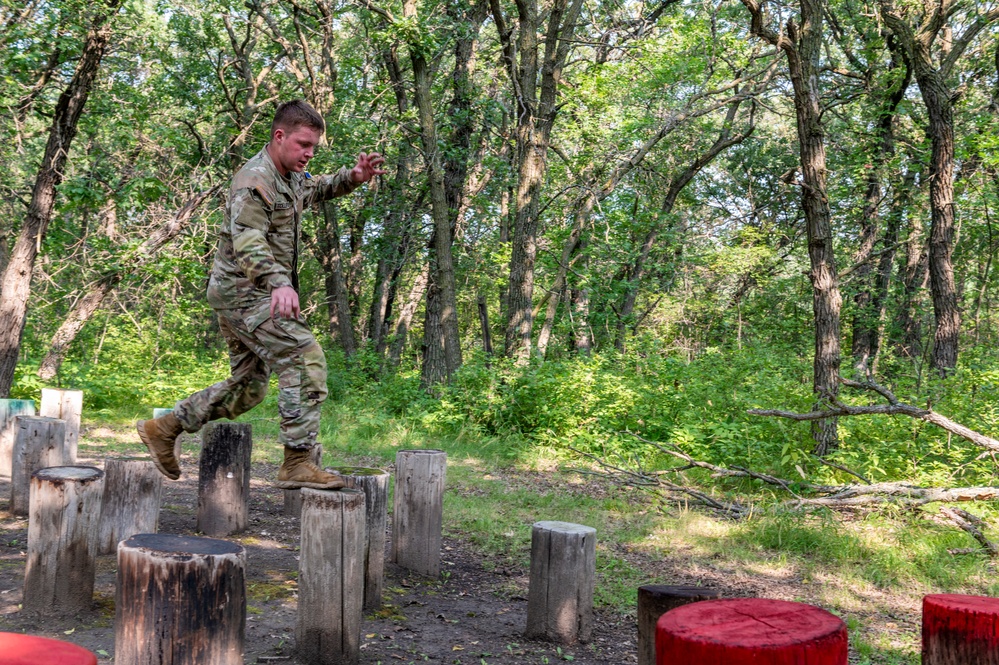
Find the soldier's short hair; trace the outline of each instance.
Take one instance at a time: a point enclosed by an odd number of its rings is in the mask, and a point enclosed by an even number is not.
[[[305,100],[297,99],[282,103],[278,106],[273,119],[271,129],[271,136],[279,128],[284,129],[288,134],[301,126],[305,126],[316,130],[321,133],[325,131],[325,123],[320,114],[309,104]]]

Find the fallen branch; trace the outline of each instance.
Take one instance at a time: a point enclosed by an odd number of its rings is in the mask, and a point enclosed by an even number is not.
[[[984,522],[979,518],[963,510],[941,506],[940,513],[960,528],[968,533],[978,541],[991,557],[999,556],[999,547],[987,538],[979,527],[984,527]]]
[[[935,502],[948,503],[999,499],[999,487],[988,486],[949,488],[916,486],[905,482],[870,483],[866,478],[838,465],[828,463],[836,468],[856,476],[868,484],[831,486],[794,481],[740,467],[728,468],[698,460],[668,444],[652,441],[631,432],[625,432],[657,450],[686,462],[683,466],[661,471],[643,471],[637,463],[635,469],[611,463],[595,455],[570,447],[573,452],[594,462],[602,470],[573,469],[580,473],[602,477],[623,485],[633,486],[650,492],[684,496],[693,499],[698,503],[736,518],[748,515],[750,510],[741,504],[713,497],[701,490],[667,480],[665,475],[695,468],[709,470],[713,477],[747,477],[761,480],[794,496],[781,504],[790,508],[817,507],[844,509],[889,504],[912,508]],[[960,510],[966,521],[973,522],[975,517]],[[811,493],[816,496],[801,496],[802,491]]]
[[[931,423],[941,428],[988,450],[999,451],[999,440],[981,434],[934,411],[899,402],[890,390],[873,382],[863,383],[849,380],[839,377],[840,383],[849,387],[875,391],[884,397],[890,404],[884,405],[852,406],[844,403],[834,398],[830,399],[832,406],[827,409],[803,413],[774,409],[751,409],[746,412],[751,415],[777,417],[798,421],[812,421],[838,417],[864,415],[904,415]]]

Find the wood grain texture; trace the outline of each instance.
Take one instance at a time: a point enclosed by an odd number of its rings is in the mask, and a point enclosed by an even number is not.
[[[42,388],[39,415],[64,420],[66,424],[66,459],[65,464],[77,464],[78,445],[83,403],[83,392],[78,390],[63,390],[47,388]]]
[[[771,599],[741,598],[703,601],[682,606],[665,613],[657,623],[656,640],[657,665],[846,665],[848,654],[847,628],[842,620],[828,612],[812,605]]]
[[[922,665],[999,665],[999,598],[953,594],[932,594],[924,597],[922,620]]]
[[[595,583],[595,554],[596,532],[594,528],[564,522],[544,521],[533,524],[532,531],[531,558],[528,599],[526,636],[548,639],[566,644],[589,641],[592,634],[593,618],[593,595]]]
[[[31,478],[27,557],[23,601],[23,608],[26,613],[36,613],[43,616],[65,616],[87,611],[91,608],[95,577],[96,537],[103,486],[103,472],[95,467],[61,466],[45,468],[35,472]]]
[[[14,419],[19,415],[32,416],[36,415],[34,400],[10,399],[0,399],[0,475],[10,476],[12,469],[12,462],[13,448],[16,435],[16,424]]]
[[[364,595],[365,504],[363,491],[348,489],[333,491],[302,489],[303,505],[301,521],[302,530],[300,551],[298,616],[296,626],[296,650],[299,660],[308,665],[340,665],[358,663]]]
[[[16,416],[15,421],[15,434],[12,458],[11,483],[11,512],[16,515],[29,515],[30,477],[36,471],[46,467],[61,466],[75,463],[68,458],[65,442],[66,422],[60,419],[37,416]]]
[[[199,465],[197,530],[208,536],[222,537],[241,532],[247,527],[252,437],[251,426],[247,423],[216,422],[207,424],[202,430],[202,448]]]
[[[398,451],[396,458],[396,467],[391,554],[393,562],[403,568],[426,576],[437,577],[440,573],[440,553],[442,538],[443,499],[446,476],[446,453],[437,450]]]
[[[719,591],[705,587],[660,585],[646,585],[639,587],[637,597],[638,643],[638,665],[655,665],[655,639],[656,625],[660,617],[667,612],[683,605],[704,600],[718,599],[721,595]]]
[[[364,492],[366,511],[366,539],[364,561],[364,611],[370,611],[381,609],[384,578],[388,491],[390,474],[382,469],[351,467],[334,467],[344,478],[348,487]]]
[[[166,534],[137,534],[119,543],[117,556],[118,568],[115,606],[115,665],[243,665],[246,611],[245,578],[246,554],[240,545],[222,540]]]
[[[106,459],[105,464],[105,476],[98,546],[98,554],[107,554],[115,552],[119,542],[136,534],[157,532],[162,498],[162,475],[156,468],[153,462],[147,459]]]

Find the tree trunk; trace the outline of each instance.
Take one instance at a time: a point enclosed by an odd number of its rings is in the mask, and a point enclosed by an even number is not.
[[[550,10],[546,35],[544,56],[540,63],[541,80],[539,92],[538,79],[539,68],[538,35],[541,24],[536,0],[518,2],[519,30],[516,48],[511,39],[512,29],[507,29],[498,0],[489,0],[503,46],[504,57],[513,86],[518,123],[516,131],[516,150],[519,161],[515,216],[507,297],[505,353],[525,363],[530,356],[532,343],[532,314],[535,262],[540,221],[538,217],[541,187],[547,168],[547,156],[551,131],[556,117],[558,87],[570,48],[582,4],[581,0],[555,0]]]
[[[931,163],[929,172],[931,220],[928,254],[930,285],[936,322],[932,358],[932,365],[942,377],[957,367],[960,326],[959,296],[952,263],[955,211],[953,174],[955,145],[954,130],[953,96],[947,82],[958,59],[975,37],[993,21],[999,19],[999,9],[980,12],[956,39],[951,33],[950,17],[956,9],[949,2],[926,7],[915,31],[904,16],[897,11],[890,0],[880,0],[881,16],[905,53],[913,69],[928,116],[927,132],[932,144]],[[939,53],[932,52],[935,43],[940,44]]]
[[[431,96],[431,73],[420,45],[411,45],[410,54],[414,75],[415,99],[421,130],[421,140],[430,183],[432,219],[434,224],[431,265],[434,272],[428,292],[427,318],[428,334],[436,340],[439,334],[432,328],[439,325],[442,353],[438,354],[428,347],[425,353],[425,365],[422,373],[424,387],[449,379],[462,363],[457,315],[455,277],[453,268],[451,221],[448,206],[440,148],[438,144],[436,127]],[[405,17],[416,17],[415,0],[406,0]],[[436,288],[439,305],[431,307],[430,297]]]
[[[818,0],[800,0],[800,26],[789,20],[786,26],[786,34],[777,34],[769,27],[758,0],[742,0],[752,15],[752,32],[784,51],[787,58],[794,99],[802,178],[802,207],[804,211],[810,266],[809,277],[812,285],[815,334],[813,372],[813,389],[819,402],[838,396],[838,380],[840,360],[840,319],[841,301],[834,253],[826,179],[827,172],[819,85],[819,71],[823,34],[823,4]],[[823,455],[838,447],[836,419],[832,418],[813,422],[812,431],[816,454]]]
[[[876,374],[882,342],[889,288],[895,259],[899,233],[905,212],[911,199],[911,193],[915,185],[916,169],[910,168],[903,177],[902,182],[895,190],[882,241],[883,248],[878,264],[871,304],[871,314],[874,321],[872,327],[870,353],[871,361],[870,365],[871,375]]]
[[[316,242],[311,246],[324,272],[324,279],[330,323],[330,333],[333,338],[339,340],[345,354],[349,358],[357,352],[348,293],[344,275],[342,255],[337,217],[337,205],[331,201],[324,201],[321,205],[323,220],[322,224],[318,226]]]
[[[929,75],[917,69],[917,79],[929,117],[929,132],[932,144],[932,153],[929,177],[930,189],[931,224],[928,255],[929,281],[936,323],[932,359],[932,366],[943,376],[956,367],[958,355],[958,340],[960,329],[960,314],[952,261],[954,234],[954,205],[953,194],[954,144],[953,110],[948,88],[939,75]]]
[[[139,247],[132,255],[126,256],[118,264],[120,268],[105,274],[93,285],[84,297],[78,300],[51,340],[49,349],[39,368],[38,375],[44,381],[52,380],[57,374],[67,351],[76,336],[123,278],[148,262],[157,255],[158,251],[187,227],[194,213],[202,203],[218,190],[213,188],[199,193],[186,202],[169,222],[156,229]]]
[[[898,344],[898,352],[904,356],[913,360],[921,358],[923,354],[922,323],[919,313],[920,309],[921,291],[926,285],[928,258],[925,249],[922,224],[918,216],[913,215],[909,217],[910,225],[909,235],[906,245],[906,259],[902,274],[902,295],[897,318],[897,327],[901,335]]]
[[[411,327],[413,317],[426,291],[428,283],[428,275],[430,267],[419,272],[414,281],[407,299],[402,308],[394,330],[394,338],[390,348],[389,361],[392,366],[396,366],[400,363],[401,357],[407,341],[408,333]]]
[[[72,142],[77,131],[77,125],[97,75],[102,57],[107,49],[112,31],[111,20],[121,6],[121,0],[105,0],[97,6],[83,47],[82,54],[70,82],[60,96],[56,105],[43,158],[36,177],[27,213],[3,274],[0,294],[0,398],[9,396],[13,382],[27,310],[32,274],[36,258],[53,212],[57,187],[62,181]]]

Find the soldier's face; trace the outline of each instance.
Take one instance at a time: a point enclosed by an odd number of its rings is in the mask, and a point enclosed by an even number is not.
[[[289,132],[282,128],[276,129],[272,139],[273,150],[271,156],[280,173],[285,176],[290,172],[303,172],[314,155],[314,151],[320,139],[321,135],[318,130],[304,126],[300,126]]]

